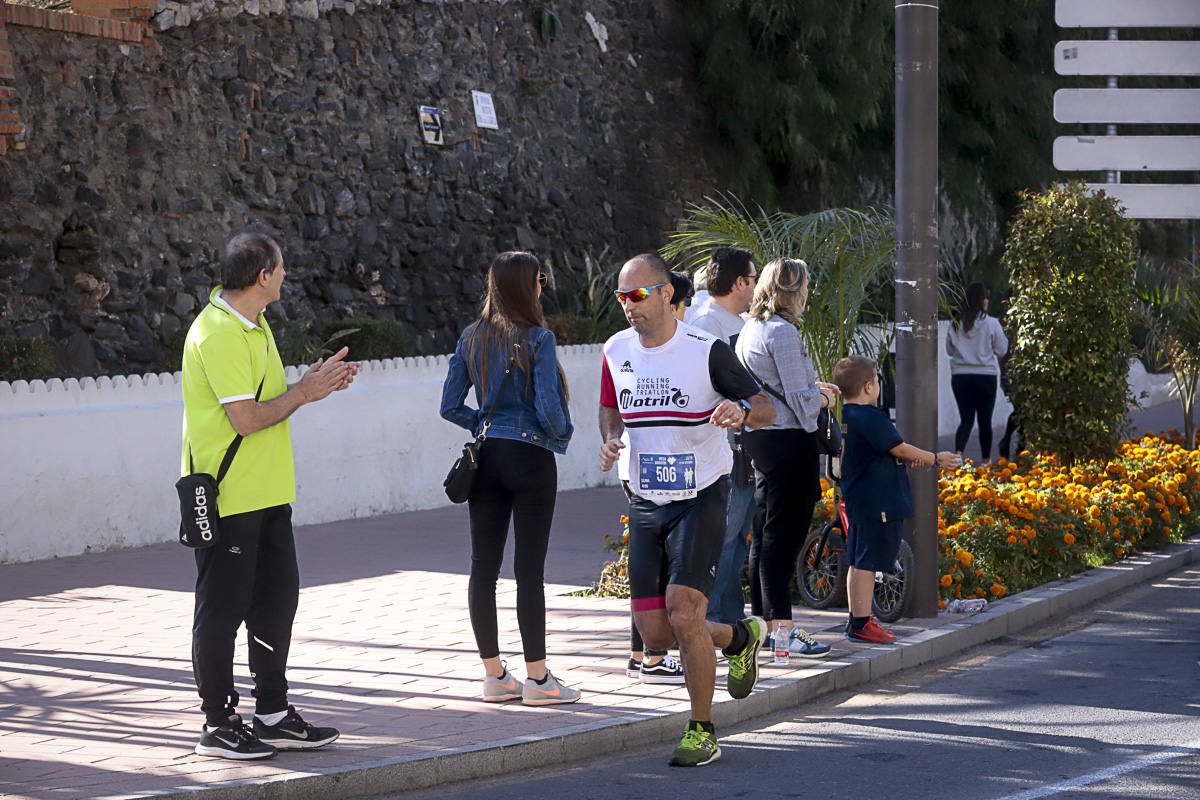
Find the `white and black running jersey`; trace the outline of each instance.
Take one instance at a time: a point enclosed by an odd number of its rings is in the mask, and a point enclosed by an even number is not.
[[[656,348],[644,348],[632,327],[614,335],[605,343],[600,405],[618,409],[627,432],[630,491],[659,505],[691,497],[731,471],[732,457],[725,430],[709,424],[710,416],[724,399],[743,400],[761,391],[724,339],[679,322],[670,341]]]

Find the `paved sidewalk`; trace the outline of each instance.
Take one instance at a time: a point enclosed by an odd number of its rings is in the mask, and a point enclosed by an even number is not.
[[[477,701],[480,675],[465,605],[468,557],[466,509],[457,507],[298,528],[302,589],[289,672],[294,703],[310,720],[342,729],[340,742],[323,751],[283,754],[267,763],[247,764],[197,757],[192,752],[201,722],[190,667],[192,557],[175,543],[0,567],[0,796],[26,798],[192,796],[200,789],[205,799],[358,796],[528,768],[588,754],[646,745],[663,750],[664,761],[688,708],[683,688],[644,685],[624,677],[629,622],[627,602],[568,595],[600,574],[603,533],[617,533],[625,503],[620,489],[604,488],[561,493],[547,565],[548,647],[554,672],[585,695],[574,707],[487,706]],[[1106,568],[997,602],[985,615],[908,621],[894,627],[903,638],[897,646],[869,648],[848,643],[837,633],[846,612],[797,609],[797,622],[834,646],[833,658],[818,662],[796,660],[791,668],[764,667],[765,680],[752,698],[734,703],[723,693],[724,665],[719,666],[715,721],[725,726],[993,639],[1189,561],[1200,545],[1187,545],[1165,554]],[[502,648],[519,677],[522,673],[510,566],[506,568],[499,592]],[[248,679],[238,679],[246,717],[253,709]],[[245,665],[244,645],[239,644],[238,665]]]

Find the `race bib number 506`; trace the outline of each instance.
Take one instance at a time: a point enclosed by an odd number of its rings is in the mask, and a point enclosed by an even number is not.
[[[668,497],[672,499],[681,499],[696,496],[696,484],[695,456],[691,453],[681,454],[663,454],[641,453],[639,456],[638,493],[645,497]]]

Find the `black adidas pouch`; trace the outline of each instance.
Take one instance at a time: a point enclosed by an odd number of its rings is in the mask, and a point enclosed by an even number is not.
[[[175,484],[179,496],[181,519],[179,538],[180,543],[190,548],[201,549],[213,546],[219,543],[220,538],[219,525],[219,515],[217,510],[218,480],[208,473],[195,473],[181,477]]]
[[[179,540],[184,546],[195,549],[203,549],[219,544],[220,538],[217,498],[219,493],[218,485],[225,476],[240,446],[243,437],[238,433],[227,449],[215,477],[207,473],[195,473],[189,443],[189,468],[193,472],[180,478],[175,484],[179,498],[181,517]],[[253,399],[258,402],[265,380],[265,375]]]

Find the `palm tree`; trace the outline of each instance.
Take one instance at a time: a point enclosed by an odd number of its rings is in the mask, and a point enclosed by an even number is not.
[[[1137,287],[1138,309],[1148,331],[1147,345],[1155,349],[1171,368],[1184,416],[1184,430],[1186,445],[1189,449],[1196,447],[1194,413],[1200,369],[1200,276],[1189,273],[1183,277],[1143,283]]]
[[[872,292],[884,281],[892,262],[895,248],[893,216],[879,209],[834,208],[804,215],[748,207],[733,195],[704,198],[706,203],[690,205],[680,230],[670,236],[670,242],[663,250],[664,258],[681,258],[689,270],[702,266],[716,247],[741,247],[754,253],[756,263],[763,264],[780,257],[803,258],[810,270],[810,295],[800,330],[809,348],[818,373],[824,379],[831,379],[835,362],[853,350],[880,354],[891,334],[872,336],[861,327],[861,323],[885,323],[885,317],[871,301]]]

